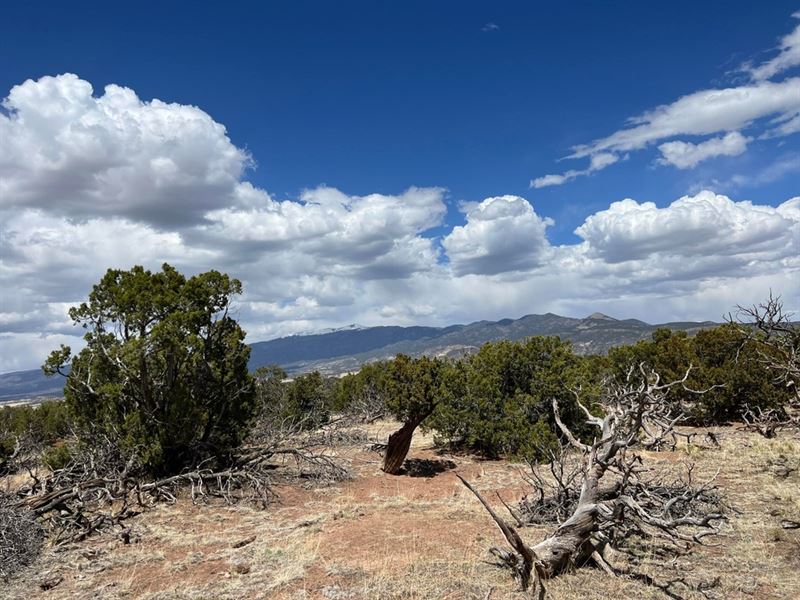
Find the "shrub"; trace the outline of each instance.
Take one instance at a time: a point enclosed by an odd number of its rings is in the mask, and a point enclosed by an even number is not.
[[[359,415],[365,419],[373,419],[386,413],[387,409],[386,405],[389,397],[388,381],[389,363],[385,360],[364,365],[356,374],[348,374],[337,381],[335,387],[332,407],[333,411]]]
[[[609,353],[612,374],[619,379],[623,378],[629,367],[641,363],[657,372],[665,382],[682,378],[689,366],[693,366],[685,385],[691,390],[709,390],[700,396],[678,386],[671,393],[672,400],[690,405],[689,422],[693,424],[719,424],[738,419],[747,408],[780,408],[787,399],[789,391],[777,382],[761,359],[754,341],[745,339],[735,325],[726,324],[721,326],[701,331],[694,337],[689,337],[686,333],[660,329],[653,333],[651,340],[644,340],[632,345],[614,348]]]
[[[330,408],[332,401],[332,387],[330,382],[326,381],[318,371],[296,376],[286,387],[285,407],[283,413],[284,418],[290,418],[307,429],[314,429],[328,422],[330,415]]]
[[[26,453],[31,454],[34,449],[53,445],[69,434],[71,424],[67,406],[63,401],[47,401],[37,406],[27,405],[0,408],[0,473],[12,466],[7,462],[15,450],[19,441],[24,447]],[[35,456],[28,456],[25,460],[34,460]]]
[[[578,414],[570,388],[577,386],[586,367],[572,351],[570,344],[555,337],[533,337],[523,342],[504,341],[486,344],[475,354],[461,361],[453,369],[449,385],[452,391],[427,423],[428,427],[437,430],[437,442],[464,447],[488,457],[505,455],[532,460],[547,458],[550,450],[557,444],[552,411],[552,399],[558,399],[564,422],[577,425],[583,421]]]
[[[386,411],[397,419],[404,422],[417,419],[425,419],[453,393],[454,386],[459,384],[452,364],[442,359],[425,356],[415,358],[399,353],[394,360],[388,363],[385,377],[386,393]]]
[[[756,343],[752,340],[744,340],[735,325],[727,324],[716,328],[699,332],[694,339],[695,351],[699,366],[697,379],[698,384],[706,388],[716,385],[720,386],[703,395],[692,413],[694,420],[701,423],[720,423],[739,419],[748,408],[781,409],[791,395],[791,390],[780,384],[761,359]]]
[[[6,406],[0,409],[0,431],[10,435],[20,435],[24,433],[30,433],[36,440],[49,444],[63,437],[69,433],[70,421],[68,408],[63,401],[51,400],[37,405]]]
[[[64,468],[70,463],[74,456],[66,444],[60,444],[47,448],[42,455],[42,460],[47,467],[54,471]]]
[[[286,408],[287,373],[278,365],[269,365],[257,369],[254,374],[255,396],[259,420],[274,420],[282,418]]]

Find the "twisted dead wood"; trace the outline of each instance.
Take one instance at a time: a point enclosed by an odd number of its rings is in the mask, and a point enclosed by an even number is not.
[[[669,435],[681,417],[666,410],[668,390],[687,381],[691,367],[680,381],[662,384],[659,376],[641,366],[631,369],[623,385],[607,383],[603,401],[604,417],[595,416],[576,398],[590,425],[597,429],[598,435],[591,444],[581,441],[561,420],[558,402],[552,401],[555,422],[569,445],[581,456],[583,466],[577,500],[570,514],[547,538],[532,546],[525,544],[516,529],[501,518],[474,487],[461,477],[462,482],[478,499],[500,529],[515,554],[504,551],[493,552],[513,568],[523,590],[532,589],[534,596],[541,598],[544,593],[543,581],[589,563],[615,575],[622,572],[611,565],[606,557],[606,548],[634,534],[659,537],[667,540],[682,551],[702,542],[705,536],[717,533],[717,524],[725,518],[723,512],[698,500],[707,498],[714,478],[698,486],[655,486],[644,480],[641,457],[630,450],[644,439],[653,442]]]

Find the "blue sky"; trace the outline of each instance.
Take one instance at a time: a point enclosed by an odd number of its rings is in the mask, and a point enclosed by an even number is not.
[[[4,295],[0,323],[9,353],[0,357],[0,370],[31,366],[56,339],[75,337],[63,315],[107,266],[174,262],[188,271],[224,268],[246,280],[241,312],[253,339],[349,323],[444,323],[551,311],[574,314],[596,310],[654,320],[715,317],[774,288],[796,306],[797,204],[784,204],[800,194],[800,135],[790,126],[800,100],[794,37],[799,3],[777,2],[564,3],[384,2],[187,3],[15,3],[4,7],[0,30],[0,97],[8,96],[0,115],[0,171],[4,220],[4,284],[20,296]],[[110,263],[63,282],[55,274],[79,270],[65,258],[48,262],[44,255],[88,257],[101,264],[100,248]],[[756,98],[705,114],[710,89]],[[135,96],[109,112],[99,100],[108,84],[128,89]],[[163,131],[153,133],[146,116],[158,98],[179,121],[160,120]],[[645,114],[642,135],[617,144],[615,134],[627,135]],[[133,252],[134,239],[168,252]],[[102,155],[132,157],[128,164],[103,164]],[[633,212],[611,205],[628,197],[637,203]],[[205,119],[200,134],[185,124],[198,122],[191,106]],[[674,206],[682,196],[694,198],[705,189],[709,197]],[[94,239],[98,230],[115,232],[115,239]],[[492,289],[487,298],[471,295],[473,289]],[[122,171],[125,191],[111,185]],[[682,240],[685,250],[669,247],[669,240]],[[442,294],[464,300],[442,305]],[[137,146],[147,131],[155,139]],[[80,123],[82,134],[66,141]],[[422,193],[403,196],[412,185]]]

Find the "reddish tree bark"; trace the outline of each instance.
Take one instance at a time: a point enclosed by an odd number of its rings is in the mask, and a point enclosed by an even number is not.
[[[407,420],[400,429],[389,436],[382,469],[385,472],[389,474],[397,474],[401,469],[410,449],[413,433],[423,420],[432,413],[432,410],[426,414],[413,417]]]

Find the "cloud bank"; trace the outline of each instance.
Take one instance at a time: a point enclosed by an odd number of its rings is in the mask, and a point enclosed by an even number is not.
[[[759,301],[770,287],[790,298],[797,297],[800,266],[800,198],[776,199],[772,207],[704,191],[677,199],[666,207],[627,198],[589,216],[576,230],[576,243],[556,246],[547,236],[554,222],[521,196],[502,195],[460,204],[462,224],[446,224],[448,195],[444,188],[411,186],[399,193],[356,196],[327,186],[306,189],[297,198],[277,199],[246,180],[252,159],[229,139],[224,126],[198,107],[141,99],[130,89],[113,85],[96,94],[88,82],[69,74],[27,81],[11,89],[0,113],[0,287],[0,371],[33,368],[60,342],[80,346],[80,333],[67,321],[67,307],[83,300],[107,267],[127,269],[137,263],[156,270],[165,260],[188,274],[218,268],[244,280],[245,293],[235,307],[251,341],[355,322],[367,325],[427,323],[442,324],[550,311],[580,316],[600,309],[614,315],[660,321],[681,318],[717,318],[735,302]],[[662,149],[663,157],[679,167],[719,151],[733,152],[748,141],[726,135],[716,141]],[[597,169],[618,156],[616,151],[590,154]]]

